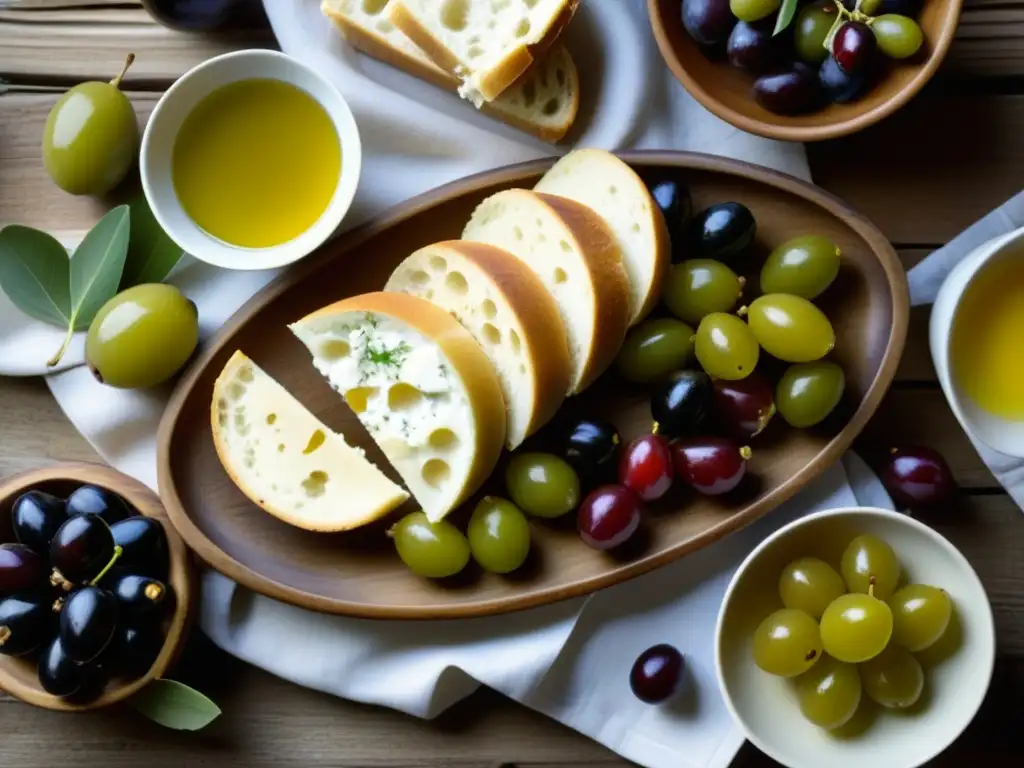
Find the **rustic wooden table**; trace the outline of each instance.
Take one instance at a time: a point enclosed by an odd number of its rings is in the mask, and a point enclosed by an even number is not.
[[[32,768],[70,763],[108,768],[202,766],[270,767],[359,766],[478,768],[508,764],[528,768],[624,766],[626,762],[592,742],[489,691],[481,691],[430,724],[391,711],[345,702],[294,686],[231,659],[200,641],[191,649],[185,666],[191,682],[215,696],[226,713],[215,726],[197,736],[165,732],[129,712],[64,717],[29,707],[0,694],[0,765]],[[902,112],[857,137],[808,147],[815,181],[870,217],[895,244],[908,267],[1024,186],[1024,0],[967,0],[957,39],[938,80]],[[113,0],[0,0],[0,74],[11,86],[0,98],[0,224],[16,222],[62,232],[86,230],[102,211],[95,201],[70,197],[51,184],[41,166],[38,145],[44,118],[62,88],[88,78],[106,79],[118,70],[129,47],[140,55],[127,80],[139,112],[144,117],[173,78],[211,55],[235,48],[274,45],[267,29],[213,39],[176,34],[151,23],[137,2]],[[933,524],[965,553],[982,577],[995,609],[1000,659],[987,703],[968,731],[934,765],[1019,765],[1024,748],[1020,717],[1024,707],[1024,518],[981,462],[959,428],[938,387],[927,346],[928,309],[914,310],[906,353],[896,383],[858,447],[871,460],[893,443],[924,443],[938,448],[949,460],[964,492],[953,510]],[[0,379],[0,476],[65,459],[96,460],[97,456],[61,413],[41,379]],[[736,760],[738,767],[774,764],[748,745]]]

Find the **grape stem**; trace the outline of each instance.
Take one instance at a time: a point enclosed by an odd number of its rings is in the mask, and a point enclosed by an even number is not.
[[[2,625],[0,628],[0,647],[3,647],[12,635],[12,632],[8,626]]]
[[[123,548],[119,545],[115,545],[113,555],[111,559],[108,563],[93,580],[89,582],[90,587],[98,584],[114,565],[121,556],[123,552]]]

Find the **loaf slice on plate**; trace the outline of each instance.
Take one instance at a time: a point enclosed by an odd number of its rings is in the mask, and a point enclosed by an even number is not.
[[[512,450],[552,418],[563,401],[570,384],[572,372],[568,348],[561,330],[561,321],[557,306],[541,281],[525,263],[506,251],[487,244],[463,241],[449,241],[425,247],[410,255],[394,270],[385,287],[386,291],[404,292],[424,298],[452,314],[475,338],[495,368],[501,384],[507,413],[506,444]]]
[[[528,72],[496,99],[481,106],[483,111],[511,125],[547,141],[555,142],[564,137],[576,119],[580,100],[580,83],[575,63],[563,44],[554,44]],[[456,76],[438,66],[388,19],[389,6],[397,0],[322,0],[322,12],[334,22],[351,45],[365,53],[446,90],[457,92],[461,82]]]
[[[496,99],[533,65],[537,57],[554,43],[575,12],[580,0],[395,0],[389,8],[388,18],[437,64],[461,79],[460,95],[477,105]]]
[[[403,503],[409,495],[366,459],[360,449],[348,445],[340,435],[335,434],[300,404],[282,386],[240,352],[233,353],[214,385],[211,413],[212,433],[216,452],[229,476],[242,492],[265,511],[291,525],[313,531],[334,532],[352,529],[379,519]]]
[[[430,520],[437,522],[478,488],[493,470],[504,444],[506,423],[504,403],[497,374],[478,343],[449,313],[426,300],[406,294],[379,292],[349,298],[318,310],[289,327],[311,352],[315,366],[344,398],[399,474]]]
[[[662,282],[670,264],[670,246],[667,228],[661,211],[655,203],[646,185],[627,164],[611,153],[596,149],[580,149],[567,154],[552,167],[535,187],[536,191],[570,198],[594,210],[608,223],[620,246],[630,285],[630,325],[636,324],[652,311],[660,299]]]
[[[559,308],[573,369],[569,393],[578,393],[591,384],[612,362],[620,348],[628,325],[629,285],[620,250],[610,229],[594,211],[573,200],[520,189],[509,189],[491,196],[477,207],[463,232],[463,239],[492,244],[509,251],[524,262],[538,275]]]

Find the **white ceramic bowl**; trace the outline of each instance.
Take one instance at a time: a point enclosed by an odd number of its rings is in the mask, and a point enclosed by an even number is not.
[[[315,250],[338,229],[354,198],[361,170],[361,141],[354,118],[345,100],[334,86],[315,71],[284,54],[268,50],[243,50],[212,58],[183,75],[161,98],[148,121],[142,140],[140,159],[141,178],[145,194],[157,220],[170,237],[184,250],[196,258],[219,267],[242,270],[256,270],[280,267],[294,262]],[[185,118],[202,99],[217,88],[232,82],[252,78],[276,79],[294,85],[316,99],[333,121],[342,147],[342,163],[339,181],[329,205],[321,216],[309,229],[289,242],[266,248],[243,248],[226,243],[206,233],[186,214],[174,190],[171,171],[174,142]]]
[[[991,608],[979,578],[962,554],[933,529],[903,514],[875,508],[843,508],[812,514],[785,526],[766,539],[743,562],[728,587],[719,614],[716,632],[716,667],[720,688],[731,714],[753,744],[775,760],[791,768],[913,768],[927,762],[953,742],[974,717],[989,687],[995,656],[995,635]],[[837,567],[842,550],[857,534],[873,533],[888,542],[897,552],[907,579],[943,587],[953,599],[955,617],[943,638],[931,649],[917,655],[925,668],[926,679],[923,697],[914,707],[898,712],[882,710],[864,696],[855,718],[836,734],[818,728],[802,718],[791,683],[761,671],[752,660],[752,636],[759,622],[781,605],[777,585],[782,569],[797,556],[818,556]]]
[[[959,390],[951,370],[950,351],[953,328],[965,291],[978,275],[998,262],[1009,259],[1024,260],[1024,227],[990,241],[974,250],[959,262],[946,278],[933,305],[930,321],[930,346],[934,364],[942,388],[951,408],[964,429],[995,450],[1013,457],[1024,458],[1024,421],[1009,421],[993,415],[976,405],[971,398],[963,395]]]

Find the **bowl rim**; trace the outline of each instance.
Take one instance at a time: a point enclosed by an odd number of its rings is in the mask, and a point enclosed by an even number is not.
[[[194,620],[198,583],[194,573],[191,553],[172,524],[158,495],[139,481],[108,466],[86,462],[61,462],[17,473],[0,481],[0,504],[12,503],[17,496],[38,484],[62,482],[96,485],[120,495],[142,515],[159,521],[167,537],[170,560],[169,584],[175,588],[176,597],[173,616],[157,659],[143,676],[114,688],[108,686],[101,696],[92,701],[79,704],[52,695],[35,686],[23,684],[0,667],[0,689],[25,702],[41,708],[65,712],[80,712],[101,709],[128,699],[152,681],[163,676],[181,654]]]
[[[763,742],[739,714],[725,683],[722,655],[722,636],[725,617],[739,583],[753,562],[777,541],[796,529],[823,519],[859,515],[895,520],[923,534],[946,552],[964,568],[985,597],[985,635],[993,640],[989,645],[991,651],[984,662],[985,685],[976,701],[970,702],[970,715],[959,729],[951,729],[947,739],[933,743],[927,755],[919,762],[902,766],[887,766],[887,768],[915,768],[933,759],[951,745],[975,718],[986,696],[994,673],[996,632],[992,608],[982,581],[968,560],[947,538],[933,528],[906,514],[889,509],[867,506],[851,506],[821,510],[799,518],[783,526],[764,539],[741,563],[730,580],[721,602],[715,626],[714,644],[715,672],[719,690],[733,720],[747,738],[762,752],[783,765],[791,765],[785,757]]]
[[[840,122],[805,126],[787,126],[749,117],[724,104],[692,77],[677,56],[666,31],[662,15],[663,0],[647,0],[648,14],[658,48],[666,65],[688,92],[704,107],[721,119],[744,131],[767,138],[793,142],[813,142],[837,138],[857,132],[889,116],[910,101],[933,76],[946,56],[955,36],[964,0],[947,0],[946,11],[940,33],[926,61],[921,64],[916,74],[906,85],[887,100],[872,109],[866,110]]]
[[[352,206],[359,184],[362,168],[362,140],[358,126],[349,104],[342,93],[326,76],[296,58],[272,49],[251,48],[225,53],[206,60],[184,73],[161,95],[148,119],[142,136],[139,155],[139,170],[144,194],[156,220],[176,244],[192,257],[214,266],[237,271],[265,270],[288,266],[314,252],[337,233]],[[227,243],[207,233],[182,210],[182,214],[193,224],[187,237],[168,215],[157,191],[158,184],[151,176],[155,164],[170,160],[172,147],[154,138],[155,127],[175,116],[176,100],[186,85],[201,79],[239,60],[259,61],[268,68],[263,74],[245,75],[227,81],[236,82],[249,78],[276,79],[299,88],[316,101],[328,116],[338,135],[344,154],[335,190],[327,206],[315,222],[291,240],[268,247],[252,248]],[[326,100],[302,87],[288,71],[293,68],[315,81],[330,98]],[[199,101],[225,83],[201,83]],[[192,240],[202,240],[204,248],[189,247]]]

